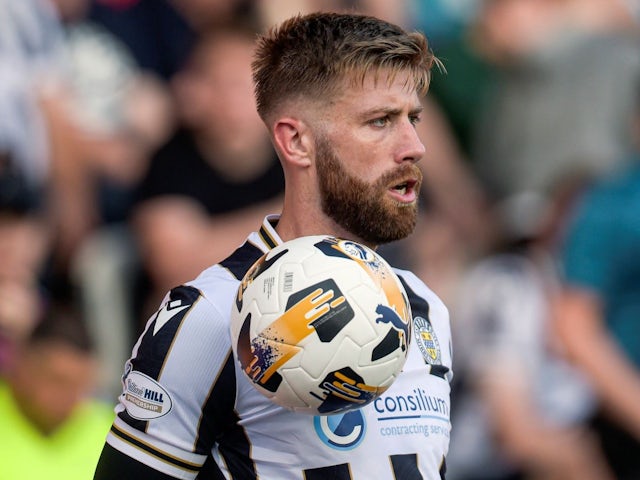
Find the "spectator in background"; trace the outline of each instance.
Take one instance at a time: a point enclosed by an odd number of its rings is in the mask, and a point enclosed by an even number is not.
[[[9,0],[0,0],[0,88],[0,144],[3,151],[10,152],[15,166],[19,168],[31,188],[43,190],[51,171],[49,135],[42,103],[61,102],[62,79],[64,75],[64,37],[61,25],[51,4],[43,0],[26,0],[20,3]]]
[[[84,297],[99,282],[102,296],[109,299],[112,308],[117,308],[119,298],[104,286],[105,266],[112,269],[121,262],[118,256],[126,247],[119,246],[108,251],[109,261],[98,264],[85,258],[100,256],[85,253],[98,243],[92,238],[105,224],[124,220],[128,199],[128,190],[146,168],[149,153],[168,132],[169,100],[160,83],[138,68],[124,47],[107,32],[86,20],[89,0],[27,0],[19,2],[0,0],[0,129],[0,148],[9,151],[14,165],[40,198],[44,222],[49,230],[45,273],[40,273],[48,295],[76,302],[79,289]],[[118,348],[101,341],[100,345],[110,347],[109,355],[117,355]],[[113,331],[118,325],[107,317],[106,327]],[[91,304],[83,319],[95,318]],[[129,351],[130,344],[119,347]],[[97,339],[103,337],[92,329]]]
[[[173,85],[182,128],[155,155],[146,176],[139,186],[138,199],[132,218],[144,267],[151,282],[151,304],[156,305],[166,289],[186,281],[208,265],[217,261],[242,242],[246,231],[269,211],[279,208],[284,181],[281,167],[270,142],[267,132],[255,110],[251,70],[255,31],[245,26],[218,28],[204,35],[196,47],[184,70],[175,77]]]
[[[638,45],[638,25],[623,0],[488,0],[482,4],[472,32],[475,47],[495,66],[495,79],[487,95],[475,128],[471,159],[481,178],[498,200],[522,193],[544,194],[544,188],[573,169],[588,169],[597,174],[606,174],[625,162],[624,154],[631,141],[626,127],[632,115],[632,99],[640,77],[640,49]]]
[[[517,202],[507,206],[499,204],[503,238],[501,247],[471,267],[463,278],[452,313],[456,345],[457,376],[452,414],[456,427],[452,432],[448,477],[457,480],[505,480],[509,479],[570,480],[604,480],[613,479],[588,423],[594,404],[588,384],[578,371],[569,364],[554,334],[552,320],[552,302],[558,287],[558,277],[553,258],[576,200],[588,183],[588,176],[575,173],[560,181],[547,197],[519,197]]]
[[[0,480],[34,480],[38,479],[85,480],[91,477],[103,443],[113,418],[110,407],[89,399],[97,368],[90,341],[82,323],[66,311],[52,307],[25,342],[20,347],[17,360],[0,384]]]
[[[64,103],[47,107],[52,147],[51,214],[58,230],[55,247],[54,280],[60,277],[63,288],[77,251],[88,237],[105,223],[124,221],[128,211],[130,190],[146,169],[149,153],[166,138],[170,129],[170,107],[169,98],[162,84],[152,75],[140,69],[125,46],[105,29],[87,19],[90,0],[49,0],[54,7],[64,32],[65,69],[66,73]]]
[[[628,169],[601,181],[589,192],[581,203],[569,231],[562,256],[563,278],[563,289],[556,302],[556,327],[570,357],[591,382],[598,398],[600,409],[593,423],[600,435],[604,450],[619,480],[640,479],[640,365],[640,154],[637,150],[628,157],[631,165]],[[636,139],[640,134],[640,113],[636,118]]]
[[[41,277],[49,240],[47,225],[42,213],[38,192],[27,179],[22,169],[18,167],[11,154],[0,151],[0,375],[4,374],[13,364],[16,346],[28,336],[40,317],[44,296],[42,290]]]

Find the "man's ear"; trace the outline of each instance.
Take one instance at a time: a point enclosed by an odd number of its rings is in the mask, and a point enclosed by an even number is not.
[[[310,134],[310,130],[303,120],[285,117],[277,120],[273,127],[273,136],[275,145],[287,161],[294,163],[300,166],[309,166],[312,162],[312,149],[313,143]]]

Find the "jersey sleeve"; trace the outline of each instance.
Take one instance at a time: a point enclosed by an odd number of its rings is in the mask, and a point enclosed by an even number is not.
[[[116,408],[116,418],[107,439],[104,455],[106,459],[100,462],[97,478],[147,478],[128,475],[114,477],[102,472],[135,469],[134,463],[139,463],[170,477],[189,479],[196,478],[214,444],[231,422],[236,389],[228,329],[228,319],[193,286],[182,286],[172,290],[165,299],[157,313],[152,316],[133,350],[132,357],[126,364],[123,380],[123,390]]]
[[[104,447],[99,460],[93,480],[122,480],[126,479],[147,480],[170,480],[176,477],[161,473],[155,469],[137,461],[133,458],[117,450],[107,443]]]

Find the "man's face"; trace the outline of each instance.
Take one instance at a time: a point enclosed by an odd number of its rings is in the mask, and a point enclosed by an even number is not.
[[[207,132],[208,136],[213,137],[223,146],[247,142],[246,138],[262,137],[265,135],[263,123],[256,111],[253,90],[251,67],[253,44],[249,38],[228,36],[228,38],[206,39],[198,48],[187,68],[173,79],[173,87],[178,103],[178,108],[182,121],[192,129]]]
[[[20,217],[0,214],[0,281],[18,282],[24,284],[31,284],[40,271],[41,263],[46,252],[47,245],[46,238],[46,231],[40,221],[34,217],[22,216]]]
[[[418,137],[414,127],[419,118],[421,107],[417,94],[405,87],[407,76],[399,75],[391,84],[382,74],[377,83],[371,78],[365,81],[364,87],[350,88],[328,108],[329,118],[326,127],[326,134],[320,135],[316,142],[316,164],[323,212],[344,229],[354,234],[367,243],[375,245],[391,242],[406,237],[413,231],[416,221],[418,196],[422,175],[415,163],[424,155],[424,147]]]
[[[20,356],[12,382],[15,394],[26,416],[44,433],[49,434],[62,425],[92,388],[96,370],[95,360],[90,356],[66,345],[52,341],[30,348]]]

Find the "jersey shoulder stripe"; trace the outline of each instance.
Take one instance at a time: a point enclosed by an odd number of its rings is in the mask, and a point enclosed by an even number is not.
[[[252,264],[260,258],[264,253],[261,249],[247,241],[230,256],[219,264],[229,271],[237,280],[241,280]]]
[[[200,293],[196,288],[184,285],[172,289],[163,305],[148,323],[146,329],[137,345],[136,354],[130,359],[125,376],[130,372],[134,371],[153,381],[158,380],[172,346],[177,332],[188,313],[199,299]],[[148,424],[147,420],[132,417],[126,409],[118,413],[119,417],[138,430],[145,431]],[[131,401],[134,397],[132,391],[123,395],[131,395]]]

